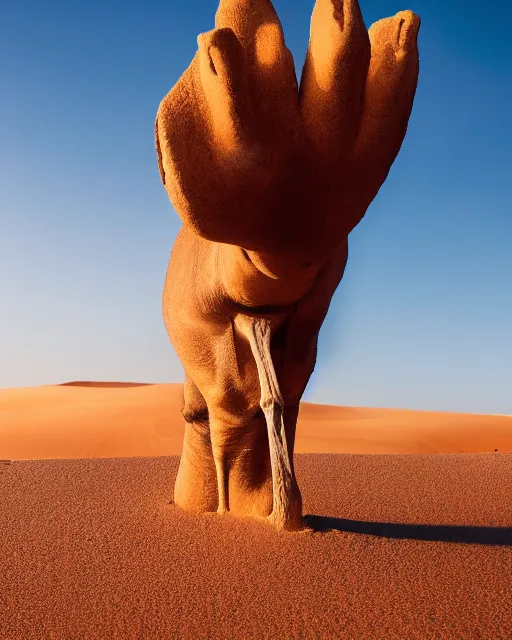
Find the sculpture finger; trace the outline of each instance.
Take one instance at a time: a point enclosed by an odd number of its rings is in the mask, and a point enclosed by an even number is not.
[[[255,72],[256,76],[272,76],[277,79],[288,76],[290,71],[290,56],[285,44],[284,34],[280,20],[270,0],[221,0],[215,18],[216,28],[223,28],[228,27],[232,29],[246,51],[251,67]],[[291,68],[295,77],[292,60]]]
[[[307,127],[314,142],[328,157],[335,158],[352,146],[358,126],[363,100],[364,89],[370,57],[370,43],[357,0],[317,0],[312,14],[309,45],[302,74],[299,96],[300,107]]]
[[[249,145],[251,118],[249,113],[250,107],[249,85],[247,75],[246,54],[235,33],[229,28],[221,28],[198,36],[199,73],[205,101],[208,107],[207,116],[210,120],[210,128],[215,138],[216,147],[226,153],[243,151]]]
[[[215,28],[231,28],[246,50],[250,52],[256,45],[258,34],[266,29],[278,36],[270,42],[270,47],[266,54],[268,56],[276,55],[276,51],[280,49],[284,37],[280,21],[270,0],[221,0],[215,17]]]
[[[411,11],[401,11],[393,17],[380,20],[370,28],[369,33],[371,44],[371,58],[366,87],[362,119],[355,150],[355,161],[362,174],[373,183],[373,197],[385,179],[403,141],[406,132],[418,80],[419,66],[417,39],[421,19]]]
[[[199,37],[199,49],[188,68],[160,104],[155,124],[156,144],[160,174],[169,197],[181,219],[200,235],[213,240],[223,239],[224,226],[210,212],[231,213],[229,189],[224,187],[226,177],[236,169],[239,174],[252,165],[252,155],[245,150],[252,131],[247,123],[253,121],[247,115],[251,101],[247,93],[245,53],[234,33],[229,29],[214,31]],[[225,221],[227,228],[234,227]]]

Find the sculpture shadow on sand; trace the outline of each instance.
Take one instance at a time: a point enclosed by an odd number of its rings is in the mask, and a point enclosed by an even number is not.
[[[334,530],[342,532],[363,534],[391,539],[403,539],[440,542],[475,544],[491,546],[512,546],[512,527],[437,525],[364,521],[308,514],[304,518],[304,523],[315,532],[326,532]]]

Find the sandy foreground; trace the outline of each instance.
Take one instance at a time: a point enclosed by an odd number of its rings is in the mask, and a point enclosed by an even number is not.
[[[182,430],[180,385],[140,386],[57,386],[0,391],[0,500],[0,640],[84,640],[192,638],[234,638],[453,639],[512,639],[512,454],[511,418],[304,405],[298,430],[296,468],[303,495],[307,529],[297,534],[279,534],[263,523],[226,516],[186,514],[172,503],[172,488],[178,464]]]

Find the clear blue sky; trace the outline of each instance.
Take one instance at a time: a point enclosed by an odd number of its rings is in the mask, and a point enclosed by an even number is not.
[[[167,338],[161,317],[161,292],[169,254],[180,223],[160,183],[153,143],[153,122],[159,102],[186,68],[195,52],[197,34],[213,27],[216,0],[64,1],[18,0],[2,4],[0,31],[0,387],[40,385],[79,379],[154,381],[181,381],[182,369]],[[366,24],[409,7],[421,15],[419,86],[406,141],[386,183],[358,228],[351,234],[349,264],[322,331],[317,369],[305,395],[307,400],[339,404],[512,414],[512,136],[511,132],[512,78],[510,51],[511,4],[506,0],[497,0],[489,5],[471,0],[361,0]],[[308,38],[312,0],[275,0],[300,75]]]

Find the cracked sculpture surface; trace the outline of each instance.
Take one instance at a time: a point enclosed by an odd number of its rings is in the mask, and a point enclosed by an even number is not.
[[[347,261],[348,234],[358,224],[386,178],[405,136],[418,78],[417,36],[421,20],[409,10],[376,22],[367,32],[357,0],[317,0],[312,15],[309,45],[299,87],[291,54],[286,46],[280,22],[270,0],[221,0],[215,18],[215,29],[198,37],[198,49],[190,65],[161,103],[156,118],[156,144],[161,178],[171,201],[183,222],[171,254],[163,296],[163,313],[168,334],[185,369],[184,400],[185,436],[175,488],[175,503],[188,511],[225,513],[269,519],[278,529],[296,530],[302,527],[302,502],[294,471],[293,454],[299,402],[315,365],[318,334]]]

